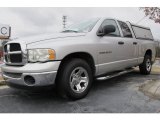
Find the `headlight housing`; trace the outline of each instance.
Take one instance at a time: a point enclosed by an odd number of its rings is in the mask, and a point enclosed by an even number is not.
[[[29,49],[28,52],[28,61],[31,62],[44,62],[52,60],[55,60],[55,51],[51,49]]]

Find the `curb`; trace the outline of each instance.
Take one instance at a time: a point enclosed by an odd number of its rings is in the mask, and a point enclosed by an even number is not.
[[[0,80],[0,87],[2,85],[6,85],[6,84],[5,80]]]

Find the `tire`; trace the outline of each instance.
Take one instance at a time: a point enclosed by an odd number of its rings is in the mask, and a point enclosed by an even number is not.
[[[60,70],[58,74],[57,85],[57,91],[60,96],[64,98],[69,98],[74,100],[83,98],[84,97],[87,95],[91,87],[93,79],[92,71],[91,68],[86,61],[85,61],[81,59],[75,58],[68,61],[65,61],[60,69]]]
[[[150,74],[152,68],[151,57],[150,55],[145,55],[143,63],[140,65],[139,64],[140,73],[146,75]]]

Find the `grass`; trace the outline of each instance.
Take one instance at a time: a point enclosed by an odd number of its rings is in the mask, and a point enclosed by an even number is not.
[[[160,67],[154,66],[152,68],[152,72],[150,73],[156,74],[160,74]]]

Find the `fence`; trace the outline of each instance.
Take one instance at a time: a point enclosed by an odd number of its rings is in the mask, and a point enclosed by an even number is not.
[[[160,41],[156,41],[155,44],[156,42],[156,57],[160,58]]]

